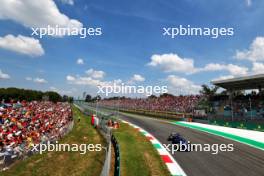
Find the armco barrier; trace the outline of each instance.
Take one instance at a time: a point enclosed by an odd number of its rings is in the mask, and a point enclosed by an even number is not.
[[[115,163],[114,172],[114,176],[120,176],[120,170],[121,166],[120,168],[121,163],[120,156],[120,150],[119,145],[115,137],[114,136],[113,134],[111,137],[111,140],[114,148],[115,154]]]
[[[115,163],[119,163],[115,165],[115,172],[114,170],[115,176],[120,176],[120,156],[119,147],[117,142],[113,135],[111,130],[107,125],[107,117],[104,117],[108,115],[101,113],[97,112],[97,116],[99,119],[98,128],[97,128],[102,135],[106,140],[107,144],[106,155],[103,168],[102,169],[100,176],[109,176],[111,163],[111,146],[113,141],[113,146],[116,154]],[[76,103],[75,106],[79,108],[83,113],[91,115],[91,114],[95,113],[94,110],[88,108],[90,108],[89,106],[85,106],[85,108],[83,104],[80,104]]]

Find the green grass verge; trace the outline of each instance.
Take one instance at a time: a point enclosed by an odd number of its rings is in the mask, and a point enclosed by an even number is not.
[[[127,124],[122,123],[119,129],[114,131],[114,134],[120,146],[121,158],[121,175],[124,176],[168,176],[170,175],[165,164],[156,150],[150,142],[139,132]]]
[[[1,176],[52,176],[62,176],[66,175],[77,176],[99,176],[104,163],[105,153],[104,149],[103,151],[97,152],[90,152],[88,151],[83,155],[78,152],[47,152],[43,154],[37,154],[22,161],[18,161],[8,170],[0,173]],[[63,143],[74,144],[72,143],[81,144],[83,143],[88,144],[102,144],[102,147],[106,145],[103,139],[96,130],[91,127],[90,122],[90,118],[84,116],[77,108],[73,106],[74,118],[75,123],[74,127],[71,132],[67,135],[61,140],[58,142]],[[78,117],[82,120],[78,123]]]
[[[191,128],[197,130],[202,131],[219,136],[221,136],[232,140],[246,144],[259,149],[264,150],[264,143],[262,142],[255,141],[250,139],[238,136],[228,133],[211,129],[198,126],[192,125],[193,124],[188,124],[180,122],[172,122],[172,124],[174,124],[185,127]]]

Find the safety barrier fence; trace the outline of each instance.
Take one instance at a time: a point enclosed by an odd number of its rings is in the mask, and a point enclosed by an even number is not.
[[[107,127],[106,123],[107,119],[102,116],[101,115],[96,118],[99,118],[99,122],[97,128],[97,129],[100,133],[105,139],[107,143],[105,158],[104,164],[101,172],[100,176],[109,176],[110,171],[111,167],[111,145],[112,147],[111,138],[111,129]],[[84,106],[84,105],[77,102],[76,101],[74,105],[82,112],[87,115],[90,115],[95,114],[95,111],[88,107],[89,106]]]
[[[98,109],[107,109],[116,111],[132,113],[142,115],[150,116],[158,118],[163,118],[174,120],[180,120],[183,118],[191,118],[192,116],[192,114],[190,113],[181,113],[169,111],[156,111],[152,110],[140,109],[122,108],[114,106],[106,106],[98,105]],[[96,108],[96,104],[95,103],[91,103],[81,102],[81,104],[95,108]]]
[[[97,127],[97,128],[102,136],[106,139],[107,145],[106,151],[106,155],[103,168],[102,167],[101,175],[99,176],[109,176],[111,167],[112,153],[111,149],[112,145],[113,145],[115,156],[114,176],[120,176],[120,149],[118,143],[116,139],[112,133],[112,129],[107,126],[107,122],[112,114],[109,114],[101,112],[96,112],[95,108],[93,107],[91,107],[86,104],[76,102],[75,105],[77,107],[84,113],[88,115],[97,114],[97,118],[99,118],[99,124]]]
[[[37,150],[32,151],[33,146],[28,146],[25,141],[23,143],[15,147],[9,146],[7,146],[1,149],[0,152],[0,171],[2,171],[8,169],[15,161],[20,160],[26,159],[34,154],[38,153]],[[68,124],[61,128],[57,134],[47,134],[41,138],[46,140],[42,140],[41,144],[54,143],[58,140],[60,139],[71,131],[74,125],[74,121],[73,120],[68,122]]]
[[[260,116],[257,117],[259,118],[253,117],[255,118],[251,119],[247,116],[247,118],[242,117],[238,118],[234,118],[232,122],[231,117],[227,117],[216,115],[209,114],[209,116],[192,117],[192,114],[188,113],[183,114],[183,113],[168,112],[158,111],[152,111],[141,109],[126,109],[122,108],[118,109],[115,107],[105,106],[101,106],[100,108],[112,110],[117,110],[121,112],[124,112],[136,114],[150,116],[152,117],[165,119],[174,120],[194,121],[202,123],[208,123],[213,125],[217,125],[235,128],[246,129],[251,130],[264,131],[264,117]],[[83,103],[88,105],[89,106],[95,106],[94,104],[88,103]]]
[[[114,176],[120,176],[120,167],[121,163],[120,156],[120,148],[117,140],[116,139],[114,135],[112,135],[111,138],[112,143],[114,148],[115,154],[115,163],[114,172]]]

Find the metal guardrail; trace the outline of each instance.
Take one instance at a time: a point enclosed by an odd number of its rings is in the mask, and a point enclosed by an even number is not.
[[[122,175],[120,173],[120,170],[121,166],[120,168],[121,163],[120,156],[120,150],[119,145],[114,135],[112,135],[111,138],[112,143],[114,148],[115,154],[115,163],[114,172],[114,176],[118,176]]]
[[[106,123],[106,119],[101,116],[101,119],[98,115],[99,119],[99,124],[98,128],[97,128],[100,133],[105,139],[107,143],[105,159],[104,163],[100,176],[109,176],[111,167],[111,145],[112,147],[111,138],[111,129],[107,127]],[[86,114],[90,113],[94,113],[94,111],[90,109],[88,108],[90,107],[83,107],[83,105],[79,104],[74,104],[80,111]]]
[[[111,149],[112,143],[115,153],[115,159],[114,176],[120,176],[120,149],[118,143],[112,132],[111,127],[110,129],[107,125],[108,118],[113,114],[108,114],[101,112],[97,112],[97,117],[100,119],[98,131],[99,129],[99,131],[106,140],[107,142],[106,155],[103,168],[102,169],[100,176],[109,176],[111,167],[112,152]],[[82,112],[87,114],[90,113],[96,113],[95,110],[88,106],[84,104],[76,104],[74,105],[82,111]]]

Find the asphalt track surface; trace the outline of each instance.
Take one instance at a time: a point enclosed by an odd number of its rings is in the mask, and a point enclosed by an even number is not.
[[[168,144],[167,138],[171,132],[177,132],[181,134],[184,138],[192,143],[199,144],[234,144],[234,151],[230,152],[220,152],[214,155],[210,152],[176,152],[176,154],[172,155],[182,168],[188,176],[264,176],[264,151],[234,141],[210,134],[203,132],[184,127],[179,126],[167,123],[163,121],[131,114],[125,114],[121,113],[120,116],[121,119],[125,120],[137,125],[146,130],[154,136],[163,144]]]

